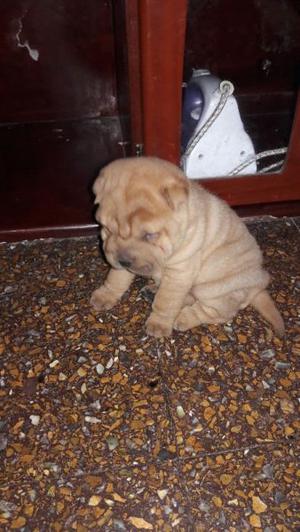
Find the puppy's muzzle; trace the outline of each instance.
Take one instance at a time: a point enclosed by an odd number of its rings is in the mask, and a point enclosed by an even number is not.
[[[139,264],[139,261],[136,260],[136,258],[131,256],[128,252],[124,251],[118,253],[116,259],[118,263],[121,268],[127,269],[135,273],[142,275],[150,275],[153,269],[153,268],[152,264],[148,263],[144,264]]]
[[[119,263],[121,267],[126,269],[129,268],[130,268],[131,264],[131,262],[127,260],[119,260]]]
[[[121,267],[127,269],[131,267],[133,262],[133,260],[127,253],[123,252],[117,256],[117,260]]]

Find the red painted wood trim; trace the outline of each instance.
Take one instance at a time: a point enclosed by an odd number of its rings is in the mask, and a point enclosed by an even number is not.
[[[39,239],[62,238],[71,238],[78,237],[99,236],[99,226],[94,224],[77,224],[79,225],[61,226],[35,227],[12,230],[0,230],[0,243],[7,242],[14,242],[28,240]]]
[[[141,72],[142,79],[144,155],[154,155],[178,164],[180,149],[181,95],[186,22],[187,14],[187,0],[139,0],[140,28]]]
[[[178,164],[180,149],[181,93],[185,30],[187,13],[187,0],[139,0],[140,28],[141,72],[142,77],[144,149],[145,155],[155,155]],[[286,161],[283,172],[279,174],[261,175],[252,175],[235,178],[218,178],[210,180],[199,180],[199,182],[228,201],[232,205],[251,205],[296,200],[300,199],[300,99],[299,97]]]
[[[40,227],[34,227],[25,229],[9,230],[0,230],[0,242],[14,242],[27,239],[30,240],[40,238],[67,238],[97,236],[99,235],[99,226],[94,224],[78,224],[80,225]],[[233,207],[240,217],[259,217],[271,215],[277,217],[287,216],[292,217],[296,217],[300,216],[300,201],[291,202],[276,202],[267,204],[242,206]]]
[[[138,0],[125,0],[126,35],[127,39],[128,66],[129,88],[130,115],[131,127],[131,149],[132,155],[136,155],[136,145],[143,144],[142,102],[141,77],[140,43],[139,15]]]

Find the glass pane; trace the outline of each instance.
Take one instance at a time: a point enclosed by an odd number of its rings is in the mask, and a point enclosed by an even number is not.
[[[296,0],[275,2],[271,1],[245,0],[239,3],[234,0],[190,0],[187,26],[184,69],[182,136],[182,163],[189,177],[202,178],[259,173],[277,172],[282,169],[292,126],[300,61],[300,3]],[[234,93],[230,94],[231,85],[221,84],[227,80],[232,83]]]

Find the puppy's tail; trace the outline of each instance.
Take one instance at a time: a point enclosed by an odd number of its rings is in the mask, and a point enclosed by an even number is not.
[[[276,306],[268,292],[265,290],[257,294],[251,302],[252,306],[272,325],[275,331],[280,337],[284,335],[285,331],[285,328],[283,320]]]

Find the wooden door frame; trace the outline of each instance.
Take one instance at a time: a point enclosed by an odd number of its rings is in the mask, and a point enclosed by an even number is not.
[[[138,17],[139,35],[140,97],[140,111],[142,115],[139,134],[143,136],[144,155],[155,155],[178,164],[180,155],[181,96],[182,92],[182,77],[188,0],[131,0],[127,0],[128,9],[135,4],[135,16]],[[300,199],[300,95],[298,97],[292,132],[285,164],[282,172],[265,175],[251,175],[240,177],[206,179],[199,182],[234,206],[241,205],[269,204]],[[134,70],[134,58],[130,57],[131,71]]]

